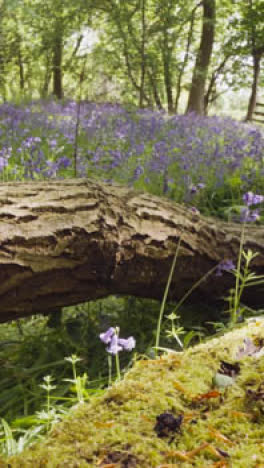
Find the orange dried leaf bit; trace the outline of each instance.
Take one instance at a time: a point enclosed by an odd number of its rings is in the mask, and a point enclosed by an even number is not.
[[[102,468],[117,468],[118,466],[119,465],[115,463],[111,463],[109,464],[105,464],[100,467]]]
[[[193,398],[194,401],[198,401],[205,400],[213,398],[217,398],[217,397],[221,396],[221,392],[220,392],[216,390],[212,390],[212,391],[202,394],[200,394],[194,397]]]

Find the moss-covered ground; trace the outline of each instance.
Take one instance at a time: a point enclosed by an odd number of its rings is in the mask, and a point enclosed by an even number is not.
[[[251,320],[247,325],[189,349],[182,353],[170,353],[155,360],[138,360],[122,381],[109,388],[103,396],[93,398],[90,403],[82,404],[72,410],[67,419],[55,426],[44,442],[39,443],[17,456],[1,463],[3,467],[19,468],[62,467],[147,468],[206,467],[259,468],[264,467],[264,354],[264,319]],[[231,372],[233,380],[228,380],[233,385],[216,387],[212,384],[212,380],[221,366],[221,361],[231,364],[240,363]],[[178,427],[158,432],[156,425],[156,417],[164,413],[171,413],[179,422]],[[242,356],[237,355],[239,348],[243,347],[245,338],[250,338],[250,344]],[[181,414],[184,420],[177,419]]]

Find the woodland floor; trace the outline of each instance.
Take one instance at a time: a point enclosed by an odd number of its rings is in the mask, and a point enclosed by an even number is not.
[[[145,468],[207,467],[258,468],[264,467],[264,383],[263,375],[264,367],[264,319],[250,319],[246,325],[191,348],[182,353],[170,353],[155,360],[138,358],[123,380],[109,388],[103,396],[93,398],[90,403],[77,406],[63,422],[56,425],[45,441],[6,461],[2,461],[1,467],[22,468],[58,467]]]

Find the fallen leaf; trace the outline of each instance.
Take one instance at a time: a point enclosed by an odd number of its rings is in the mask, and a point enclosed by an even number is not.
[[[220,396],[221,396],[221,394],[220,392],[216,390],[212,390],[212,391],[202,394],[200,394],[192,398],[195,401],[200,401],[206,399],[216,398]]]

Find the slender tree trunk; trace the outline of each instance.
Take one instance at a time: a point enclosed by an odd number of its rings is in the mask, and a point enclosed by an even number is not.
[[[198,114],[204,114],[204,98],[207,75],[213,48],[215,30],[216,10],[216,0],[203,0],[203,22],[200,46],[197,54],[196,61],[193,73],[191,88],[187,108],[187,112],[195,112]]]
[[[61,24],[57,24],[57,29],[55,32],[53,47],[53,94],[59,99],[63,99],[63,73],[62,69],[63,47],[63,39],[62,28]]]
[[[21,42],[19,37],[18,42],[18,57],[19,75],[19,79],[20,89],[23,93],[25,86],[25,81],[24,66],[22,54],[21,47]]]
[[[152,68],[152,72],[149,73],[148,76],[153,93],[154,100],[156,105],[159,110],[163,110],[163,108],[162,103],[160,98],[156,80],[154,71]]]
[[[164,43],[163,56],[163,57],[164,79],[166,92],[167,100],[167,106],[168,112],[169,114],[173,113],[174,109],[173,108],[173,94],[172,89],[171,68],[171,63],[170,57],[171,59],[171,54],[169,50],[168,49],[168,44],[165,37]]]
[[[76,304],[113,294],[120,294],[162,299],[174,255],[180,238],[181,243],[171,287],[171,299],[180,299],[197,282],[223,259],[229,259],[236,262],[240,244],[241,226],[196,215],[190,210],[170,201],[126,188],[82,179],[0,184],[0,234],[1,238],[0,261],[0,322],[38,313],[50,313],[60,307]],[[222,298],[234,284],[233,274],[225,273],[221,277],[209,276],[199,286],[191,296],[192,301],[214,302],[218,298]],[[263,227],[248,226],[246,230],[244,249],[250,248],[259,253],[252,263],[252,268],[259,274],[264,274],[264,238]],[[243,302],[263,307],[263,290],[252,287],[247,290]]]
[[[3,2],[0,6],[0,98],[1,96],[5,102],[6,98],[6,86],[5,65],[5,47],[6,43],[5,38],[5,34],[3,28],[3,20],[5,12],[5,6]]]
[[[190,27],[188,33],[186,48],[184,57],[180,70],[177,83],[176,90],[176,96],[175,101],[174,112],[176,113],[178,112],[179,102],[181,94],[182,84],[182,80],[184,75],[185,69],[189,59],[189,54],[193,36],[193,31],[195,19],[195,14],[197,9],[197,5],[193,10],[191,16]]]
[[[41,92],[41,96],[45,99],[48,95],[49,91],[49,87],[52,75],[51,66],[51,62],[48,54],[47,52],[46,63],[46,67],[45,71],[44,80]]]
[[[145,61],[146,59],[145,55],[146,35],[146,16],[145,18],[146,10],[146,0],[141,0],[141,27],[142,31],[141,44],[141,75],[140,80],[139,101],[139,107],[143,108],[144,96],[145,75],[146,69],[146,65]]]
[[[252,120],[256,105],[257,95],[258,84],[260,75],[260,69],[262,54],[258,52],[254,52],[256,53],[253,53],[253,80],[251,89],[251,93],[248,106],[247,115],[245,120],[248,121]]]

